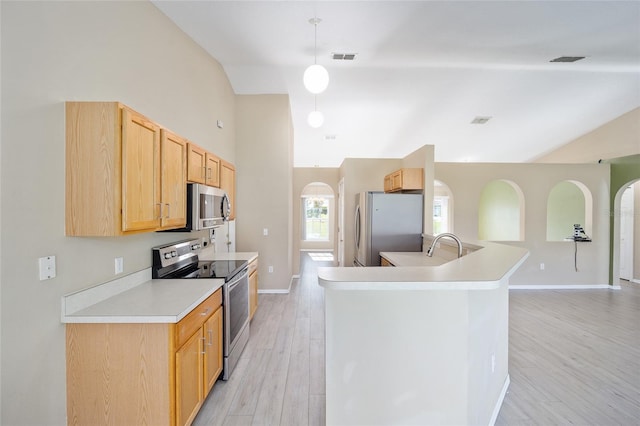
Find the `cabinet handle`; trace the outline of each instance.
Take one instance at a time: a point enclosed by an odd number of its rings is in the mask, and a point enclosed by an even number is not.
[[[165,204],[167,207],[167,213],[166,218],[169,219],[170,217],[170,205],[169,203],[165,203]]]
[[[162,219],[162,203],[156,203],[159,207],[159,217],[158,215],[157,219]]]
[[[207,168],[208,173],[206,178],[209,179],[213,178],[212,177],[212,168]]]
[[[202,177],[205,178],[206,178],[206,166],[203,166],[202,169]]]
[[[206,310],[199,315],[203,316],[206,316],[208,313],[210,309],[211,308],[206,308]]]
[[[208,330],[209,339],[209,343],[207,343],[207,346],[213,346],[213,330],[209,329],[211,330]]]
[[[206,343],[206,339],[203,337],[200,339],[204,342],[203,343],[201,354],[206,354],[206,350],[205,352],[204,347]]]

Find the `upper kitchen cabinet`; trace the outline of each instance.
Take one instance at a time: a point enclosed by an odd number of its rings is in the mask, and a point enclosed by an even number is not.
[[[192,143],[189,143],[188,148],[188,174],[187,179],[191,182],[204,184],[215,187],[220,187],[220,159],[215,155]]]
[[[224,190],[228,195],[231,207],[230,217],[229,220],[234,220],[235,218],[236,207],[235,206],[235,190],[236,186],[235,179],[235,169],[234,165],[221,159],[220,168],[220,188]]]
[[[161,154],[161,135],[160,126],[142,115],[117,102],[66,102],[66,236],[113,236],[183,226],[184,222],[179,216],[185,216],[183,209],[186,188],[185,171],[186,153],[183,142],[172,136],[165,140],[164,149],[166,155]],[[167,192],[163,191],[163,176],[166,180]],[[165,156],[165,161],[161,162],[161,155]]]
[[[384,181],[384,191],[387,192],[414,191],[424,190],[424,176],[422,168],[403,168],[385,176]]]
[[[185,139],[167,130],[161,129],[161,173],[162,203],[163,211],[161,223],[163,229],[180,228],[186,226],[186,187],[185,183],[187,179],[187,148],[188,144]]]

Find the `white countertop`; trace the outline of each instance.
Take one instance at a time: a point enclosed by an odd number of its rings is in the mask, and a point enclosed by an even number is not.
[[[458,258],[448,261],[436,257],[429,260],[425,253],[401,253],[385,252],[381,253],[397,267],[324,267],[318,268],[319,284],[325,288],[339,290],[428,290],[451,289],[455,290],[494,289],[498,287],[501,279],[506,275],[511,275],[524,261],[529,254],[528,249],[488,242],[472,242],[482,248]]]
[[[62,323],[177,323],[199,304],[225,284],[223,278],[199,279],[150,279],[151,273],[149,269],[131,274],[106,283],[63,296],[61,318]],[[258,252],[217,253],[204,249],[199,257],[202,260],[245,260],[250,262],[258,258]]]
[[[224,279],[157,279],[148,281],[76,312],[63,314],[62,322],[69,323],[176,323],[180,320],[223,285]]]
[[[208,249],[203,249],[199,255],[199,260],[208,260],[212,261],[219,260],[246,260],[250,262],[254,260],[258,257],[259,252],[216,252],[212,250]]]

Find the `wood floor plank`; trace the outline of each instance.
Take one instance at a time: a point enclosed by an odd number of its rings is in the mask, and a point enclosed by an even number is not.
[[[640,285],[623,283],[622,290],[534,290],[510,290],[509,371],[511,383],[496,422],[500,426],[588,425],[593,426],[631,425],[640,426],[640,293]],[[218,381],[193,425],[325,425],[324,316],[324,292],[317,282],[316,266],[330,266],[329,262],[315,262],[305,253],[301,253],[301,276],[294,280],[289,294],[260,294],[258,310],[251,323],[251,338],[229,382]]]

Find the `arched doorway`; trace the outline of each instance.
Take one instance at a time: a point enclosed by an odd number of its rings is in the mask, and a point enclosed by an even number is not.
[[[621,279],[640,284],[640,213],[640,180],[633,180],[622,186],[615,195],[613,218],[614,216],[613,239],[612,274],[613,278],[612,283],[616,287]]]
[[[322,182],[313,182],[306,185],[301,192],[300,201],[300,209],[301,213],[300,222],[300,250],[317,250],[332,251],[334,246],[335,213],[335,199],[334,192],[331,186]]]

